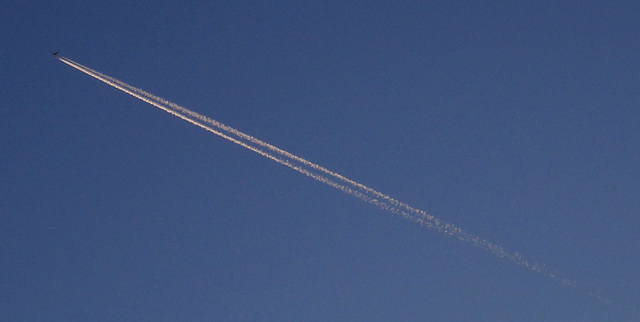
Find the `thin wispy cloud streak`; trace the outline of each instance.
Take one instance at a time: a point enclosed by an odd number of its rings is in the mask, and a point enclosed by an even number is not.
[[[109,76],[82,65],[60,55],[58,59],[64,63],[111,86],[165,111],[186,121],[287,167],[375,206],[380,209],[407,219],[440,233],[491,253],[510,262],[547,277],[564,285],[574,288],[578,288],[577,284],[569,279],[563,278],[551,272],[543,265],[531,262],[517,252],[509,251],[503,247],[472,234],[451,223],[446,222],[420,209],[412,207],[385,194],[314,163],[198,113]],[[608,301],[593,292],[587,292],[592,296],[602,301]]]

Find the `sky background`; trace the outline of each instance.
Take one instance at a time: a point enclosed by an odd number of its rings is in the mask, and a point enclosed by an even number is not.
[[[0,65],[0,317],[1,321],[140,320],[282,320],[583,321],[637,321],[640,316],[640,78],[640,4],[632,1],[209,1],[198,2],[166,1],[4,1],[0,6],[2,61]],[[233,127],[360,182],[531,259],[581,286],[574,289],[379,209],[231,143],[53,60],[49,52],[60,50],[64,56]],[[608,305],[587,294],[592,290],[613,302]]]

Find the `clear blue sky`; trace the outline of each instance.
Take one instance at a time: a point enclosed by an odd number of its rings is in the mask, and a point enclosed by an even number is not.
[[[7,1],[0,6],[2,56],[0,81],[0,321],[132,320],[259,320],[604,321],[637,321],[640,317],[640,73],[640,5],[632,1],[360,1],[205,1],[200,3],[141,1]],[[229,125],[356,180],[538,262],[582,286],[573,289],[376,208],[220,138],[89,77],[51,58],[49,51],[58,51],[71,59]],[[586,294],[595,291],[614,302],[607,305]]]

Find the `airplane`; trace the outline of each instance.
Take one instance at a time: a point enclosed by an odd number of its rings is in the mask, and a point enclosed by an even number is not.
[[[51,52],[52,56],[55,58],[59,58],[58,55],[58,53],[61,51],[56,51],[58,52]]]

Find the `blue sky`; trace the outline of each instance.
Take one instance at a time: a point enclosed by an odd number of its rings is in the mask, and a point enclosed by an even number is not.
[[[340,2],[151,2],[14,1],[3,4],[0,13],[4,54],[0,76],[0,319],[5,320],[429,320],[442,321],[497,320],[568,321],[638,320],[640,301],[640,216],[640,120],[639,103],[640,5],[627,1],[432,2],[412,1]],[[51,58],[54,49],[73,60],[210,117],[376,189],[540,263],[580,285],[571,288],[374,207],[255,154],[99,82]],[[609,305],[588,295],[593,291],[612,301]]]

